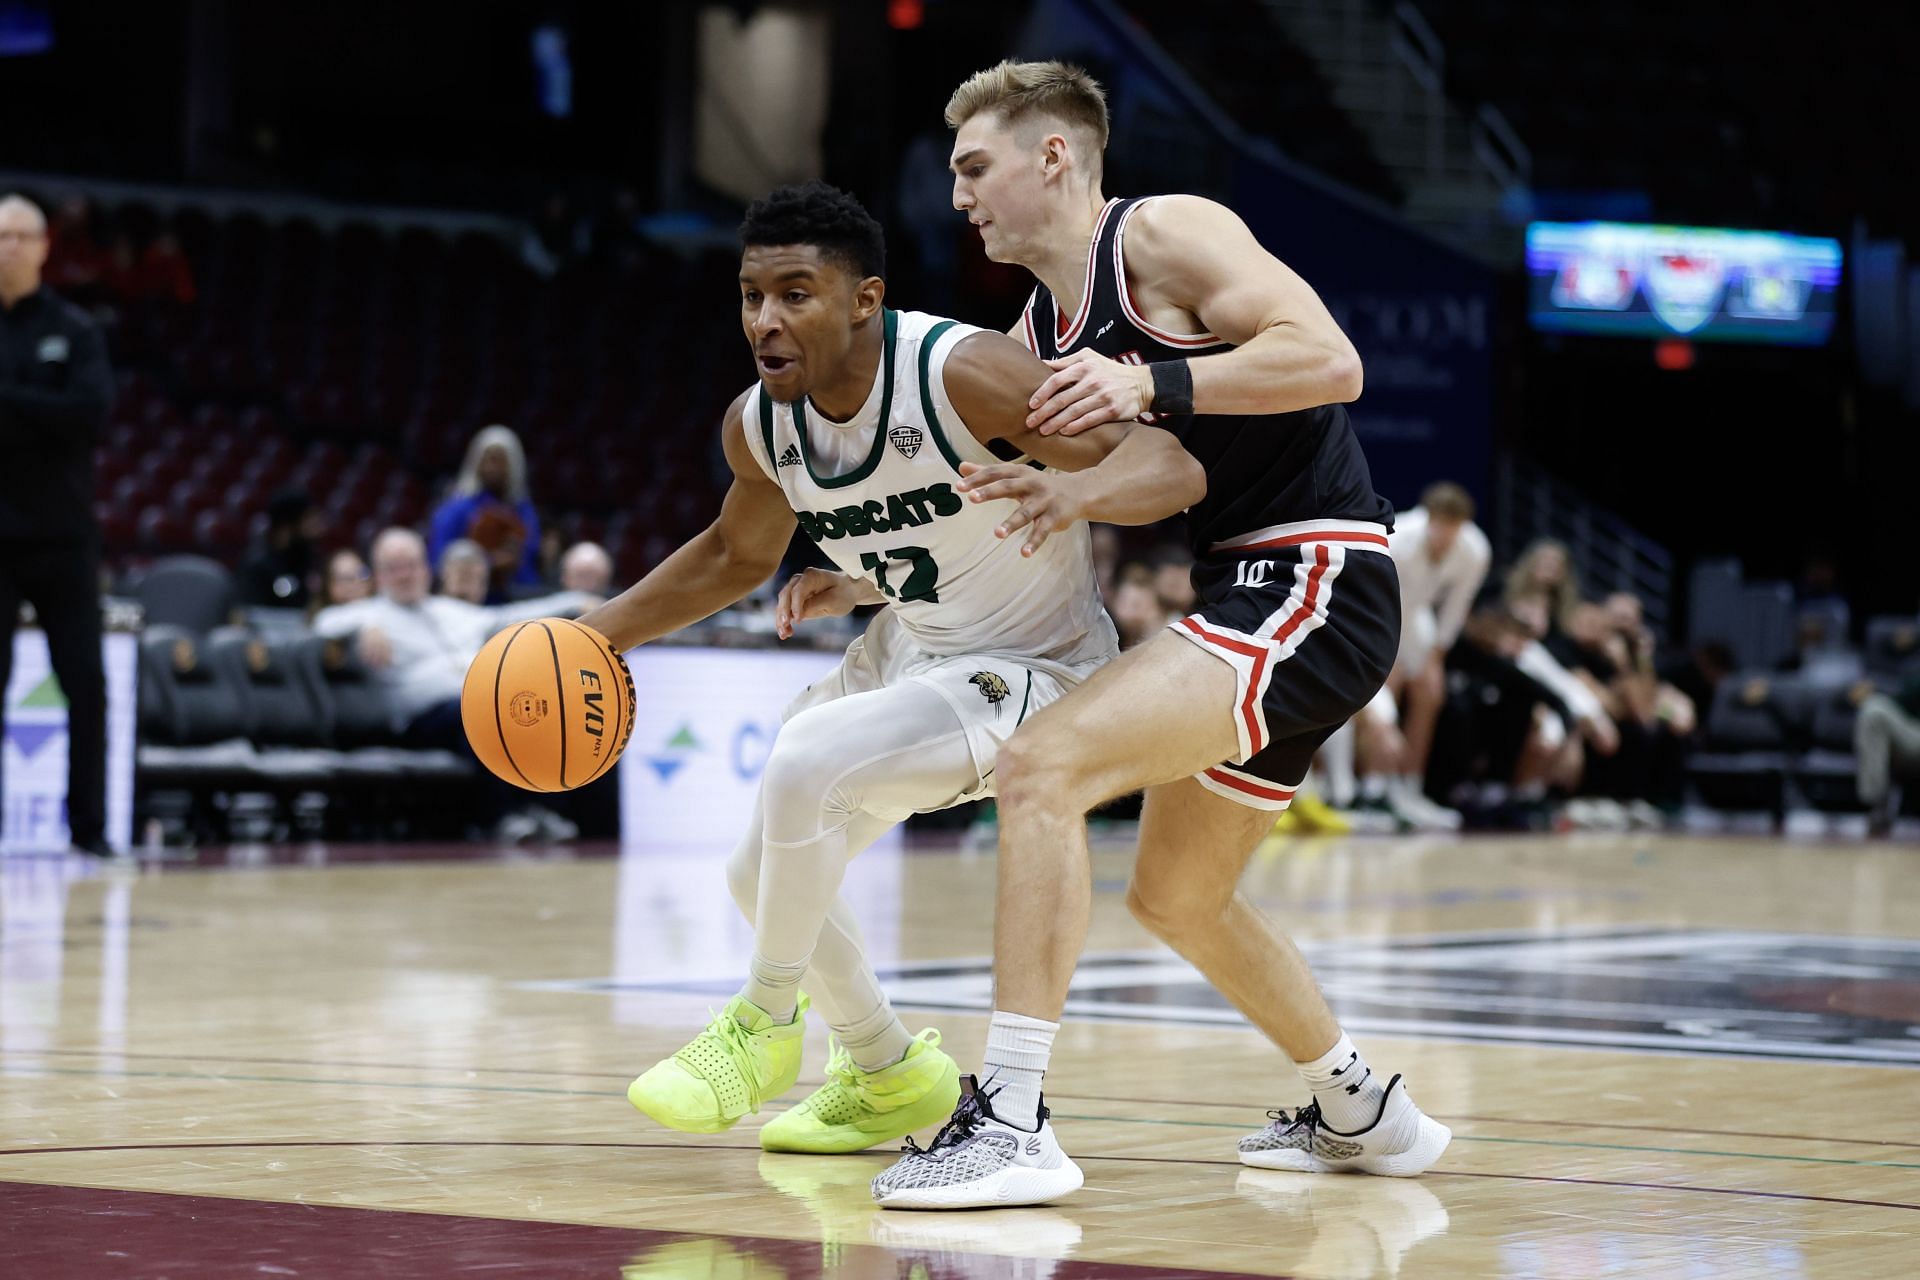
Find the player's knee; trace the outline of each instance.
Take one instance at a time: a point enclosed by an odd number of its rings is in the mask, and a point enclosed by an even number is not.
[[[753,918],[757,904],[762,848],[758,840],[744,842],[729,859],[726,868],[726,876],[731,895],[749,919]]]
[[[841,768],[835,742],[839,736],[811,712],[804,712],[784,726],[765,764],[762,781],[762,795],[771,822],[775,811],[786,811],[797,804],[809,812],[817,812],[826,791],[832,787],[835,775]]]
[[[1171,884],[1152,878],[1144,878],[1136,873],[1126,892],[1126,904],[1133,917],[1157,937],[1170,942],[1181,940],[1218,927],[1219,920],[1231,898],[1230,891],[1225,897],[1205,891],[1201,886],[1190,885],[1176,890]]]
[[[999,804],[1005,809],[1040,804],[1071,804],[1077,801],[1074,775],[1063,744],[1052,741],[1053,735],[1043,732],[1033,733],[1022,730],[999,748],[995,763],[995,780]]]

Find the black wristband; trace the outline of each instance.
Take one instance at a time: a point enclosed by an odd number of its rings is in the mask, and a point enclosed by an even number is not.
[[[1178,415],[1189,415],[1193,413],[1193,381],[1189,363],[1184,359],[1149,364],[1155,393],[1149,410],[1155,414]]]

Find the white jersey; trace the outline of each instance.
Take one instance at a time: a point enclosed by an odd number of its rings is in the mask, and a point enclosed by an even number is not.
[[[755,460],[784,491],[804,532],[846,574],[872,582],[890,601],[888,612],[913,648],[930,657],[998,654],[1076,664],[1114,650],[1113,629],[1101,604],[1085,522],[1053,534],[1030,559],[1020,554],[1025,534],[996,539],[994,530],[1013,508],[1006,502],[970,503],[956,490],[961,462],[1000,462],[961,421],[946,392],[944,361],[962,339],[981,330],[927,314],[886,310],[882,361],[867,401],[848,422],[834,423],[808,402],[777,403],[756,383],[743,409],[745,435]]]
[[[1457,639],[1491,564],[1491,543],[1477,525],[1469,522],[1462,527],[1444,559],[1435,560],[1428,551],[1427,536],[1429,518],[1425,507],[1418,507],[1395,515],[1389,543],[1400,581],[1403,625],[1411,633],[1424,626],[1427,630],[1420,635],[1421,661],[1435,647],[1449,649]],[[1424,622],[1411,621],[1424,615]]]

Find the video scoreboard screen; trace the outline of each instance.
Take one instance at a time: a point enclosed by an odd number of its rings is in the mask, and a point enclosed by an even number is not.
[[[1529,225],[1526,243],[1530,319],[1542,331],[1641,337],[1810,345],[1825,343],[1831,333],[1842,262],[1842,248],[1836,240],[1757,231],[1597,222],[1539,223]]]

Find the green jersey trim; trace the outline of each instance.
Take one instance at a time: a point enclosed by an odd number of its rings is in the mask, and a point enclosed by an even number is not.
[[[933,325],[921,339],[919,350],[919,388],[924,416],[938,449],[957,474],[962,462],[951,444],[940,422],[931,391],[931,357],[935,346],[948,330],[954,327],[955,322],[949,320]]]
[[[822,476],[815,468],[810,443],[804,398],[794,403],[793,414],[803,462],[810,477],[817,486],[828,489],[842,488],[865,480],[877,468],[887,445],[894,380],[894,366],[897,325],[897,312],[887,308],[884,312],[882,370],[882,399],[872,449],[862,464],[844,475],[836,477]]]

